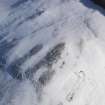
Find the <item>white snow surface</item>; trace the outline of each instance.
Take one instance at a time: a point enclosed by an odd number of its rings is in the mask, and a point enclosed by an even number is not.
[[[16,7],[10,6],[21,0],[0,0],[0,51],[1,49],[0,56],[0,63],[3,62],[1,58],[5,56],[6,62],[4,66],[0,68],[0,105],[105,105],[105,34],[105,17],[103,12],[100,11],[105,11],[88,0],[28,0],[21,4]],[[33,72],[33,78],[24,78],[23,80],[19,80],[13,77],[12,77],[11,73],[8,73],[8,67],[16,61],[22,58],[28,54],[32,48],[38,45],[42,45],[42,48],[36,53],[28,57],[22,63],[18,68],[18,71],[24,75],[27,70],[31,72],[31,69],[35,69],[35,65],[36,65],[45,58],[46,54],[55,46],[60,43],[65,43],[65,47],[61,54],[61,56],[57,62],[53,64],[51,68],[45,65],[41,66],[37,71]],[[47,71],[54,71],[54,74],[49,81],[44,86],[39,82],[39,78]],[[8,46],[13,42],[13,46],[8,48]],[[37,11],[41,11],[43,13],[36,14]],[[31,17],[33,14],[37,15],[33,18]],[[15,69],[11,67],[10,70],[14,71]],[[84,2],[88,3],[86,7]],[[4,42],[7,43],[7,46],[5,45]]]

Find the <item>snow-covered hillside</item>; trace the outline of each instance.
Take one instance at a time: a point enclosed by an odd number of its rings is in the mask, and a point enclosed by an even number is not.
[[[94,4],[89,0],[0,0],[0,105],[105,105],[105,34],[105,10],[98,6]]]

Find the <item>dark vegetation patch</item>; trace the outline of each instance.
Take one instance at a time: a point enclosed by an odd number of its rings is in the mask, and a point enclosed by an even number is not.
[[[105,0],[92,0],[94,3],[104,8],[105,8]]]
[[[54,74],[54,71],[49,71],[51,70],[44,72],[40,78],[39,77],[39,82],[43,85],[45,85],[49,82],[51,78]]]
[[[93,12],[98,10],[98,11],[104,15],[105,15],[105,10],[102,8],[105,8],[105,0],[80,0],[81,3],[85,6],[93,10]]]
[[[57,44],[52,50],[50,50],[42,60],[32,68],[29,68],[25,73],[26,77],[28,78],[32,78],[32,75],[37,72],[37,71],[41,66],[45,66],[49,68],[51,68],[54,63],[55,63],[60,59],[62,51],[64,50],[65,44],[66,43],[61,43]]]

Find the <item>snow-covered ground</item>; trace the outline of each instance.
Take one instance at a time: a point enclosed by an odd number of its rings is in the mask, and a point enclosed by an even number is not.
[[[98,6],[94,4],[89,0],[0,0],[0,105],[105,105],[105,34],[105,10]]]

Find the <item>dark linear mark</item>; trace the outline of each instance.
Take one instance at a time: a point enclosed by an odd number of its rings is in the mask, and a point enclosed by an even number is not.
[[[17,25],[17,27],[24,23],[25,22],[26,22],[35,18],[38,16],[40,16],[43,12],[44,14],[44,10],[36,10],[36,13],[33,14],[27,17],[22,21],[20,21]]]
[[[21,73],[21,71],[20,66],[29,58],[33,55],[34,55],[40,51],[43,47],[43,46],[44,45],[41,44],[37,45],[29,51],[26,55],[19,59],[11,63],[6,69],[8,72],[13,78],[21,80],[24,79],[24,74]]]
[[[44,14],[44,10],[42,10],[36,9],[36,13],[31,15],[32,16],[27,17],[27,19],[32,19],[36,17],[36,16],[40,16],[43,12]]]
[[[85,18],[84,23],[94,36],[95,37],[97,38],[98,37],[97,33],[93,30],[88,22],[88,19],[86,19]]]
[[[31,56],[37,53],[42,49],[43,45],[37,45],[29,51],[30,52],[23,57],[11,63],[6,69],[9,74],[14,78],[19,80],[23,80],[25,78],[32,78],[33,74],[34,73],[43,65],[48,65],[46,66],[51,67],[54,62],[55,64],[60,57],[61,53],[64,48],[65,43],[64,45],[64,43],[61,43],[57,45],[49,52],[47,54],[44,58],[44,59],[39,62],[39,63],[34,66],[34,68],[32,68],[28,69],[25,73],[22,74],[20,68],[21,65]],[[54,73],[48,72],[46,73],[44,73],[40,79],[39,81],[43,84],[46,84],[46,82],[50,77],[48,76],[47,78],[47,74],[49,74],[51,77],[50,73],[52,74]],[[42,79],[43,77],[43,81]]]
[[[6,63],[6,53],[10,51],[9,50],[15,46],[18,42],[18,40],[14,39],[10,42],[4,41],[1,43],[0,44],[0,68],[4,68],[4,67]]]
[[[19,0],[10,6],[13,8],[16,8],[22,4],[23,4],[29,0]]]

